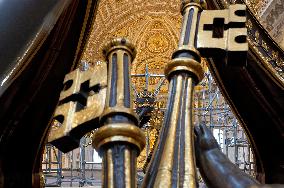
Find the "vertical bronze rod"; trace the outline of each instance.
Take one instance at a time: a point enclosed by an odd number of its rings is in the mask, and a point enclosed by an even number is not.
[[[203,71],[200,64],[201,60],[198,50],[196,50],[197,41],[196,40],[200,14],[203,8],[206,8],[206,2],[202,0],[186,0],[182,2],[181,11],[183,15],[183,22],[178,50],[173,53],[172,60],[165,68],[165,73],[169,82],[169,95],[165,117],[160,134],[159,140],[145,177],[143,183],[142,187],[159,187],[163,188],[172,187],[188,187],[192,188],[197,187],[193,134],[192,111],[192,106],[193,88],[203,77]]]
[[[93,145],[99,152],[103,159],[103,187],[116,188],[127,188],[136,187],[136,159],[141,150],[144,148],[145,142],[145,137],[143,132],[137,127],[138,123],[137,117],[133,111],[133,106],[131,98],[130,81],[130,65],[135,55],[135,51],[133,45],[128,40],[121,38],[110,41],[110,43],[105,46],[104,51],[108,64],[108,83],[106,105],[101,120],[102,127],[97,130],[94,136]]]

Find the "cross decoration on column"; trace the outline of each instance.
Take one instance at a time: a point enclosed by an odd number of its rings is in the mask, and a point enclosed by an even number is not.
[[[219,10],[204,10],[201,14],[198,32],[197,48],[203,57],[217,57],[215,56],[224,57],[224,55],[227,59],[226,61],[228,65],[244,65],[246,61],[246,56],[248,49],[248,44],[246,40],[247,36],[247,29],[245,25],[246,21],[246,6],[241,4],[234,5],[230,5],[229,9]]]
[[[58,106],[55,111],[53,119],[59,122],[60,126],[55,128],[51,128],[50,135],[49,133],[48,141],[57,147],[64,152],[68,152],[80,146],[79,145],[80,138],[95,128],[99,128],[99,118],[102,113],[104,108],[106,95],[107,77],[107,68],[106,63],[100,63],[94,67],[88,68],[90,69],[84,71],[77,69],[73,71],[66,75],[64,80],[62,93],[61,91],[60,95],[59,102]]]

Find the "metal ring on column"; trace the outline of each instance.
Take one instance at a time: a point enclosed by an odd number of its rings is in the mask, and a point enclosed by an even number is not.
[[[202,80],[204,76],[204,72],[202,67],[199,62],[196,61],[192,59],[186,58],[176,58],[166,65],[165,70],[165,74],[167,78],[169,78],[171,74],[177,71],[186,71],[191,73],[197,77],[197,83],[201,81]]]
[[[97,149],[101,148],[102,146],[111,142],[126,142],[136,145],[140,152],[144,147],[146,138],[142,130],[136,126],[132,125],[133,124],[121,123],[115,123],[113,124],[109,124],[102,127],[98,129],[98,130],[95,134],[93,140],[93,147]]]
[[[101,116],[100,121],[103,122],[104,122],[105,119],[110,116],[115,115],[123,115],[128,117],[136,124],[138,124],[139,120],[138,121],[139,117],[138,116],[132,109],[123,107],[124,106],[118,106],[114,107],[106,107],[104,110],[103,114]]]

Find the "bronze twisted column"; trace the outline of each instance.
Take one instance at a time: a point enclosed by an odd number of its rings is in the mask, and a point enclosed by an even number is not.
[[[165,73],[169,82],[169,96],[167,105],[167,109],[159,138],[158,145],[152,158],[143,183],[142,187],[160,187],[164,188],[169,187],[197,187],[193,134],[192,112],[193,88],[203,77],[203,71],[200,64],[201,60],[200,53],[196,50],[197,42],[197,35],[199,19],[201,12],[206,6],[206,2],[199,0],[192,1],[188,0],[182,2],[181,11],[183,15],[183,22],[178,50],[173,53],[172,60],[165,68]]]
[[[144,148],[145,142],[145,137],[143,132],[138,127],[138,119],[133,111],[130,88],[130,65],[135,55],[135,51],[133,45],[128,40],[121,38],[112,41],[105,46],[104,53],[108,62],[108,82],[107,95],[105,107],[101,120],[102,127],[97,130],[94,136],[93,145],[99,152],[103,159],[103,187],[125,188],[136,187],[136,159],[141,150]]]

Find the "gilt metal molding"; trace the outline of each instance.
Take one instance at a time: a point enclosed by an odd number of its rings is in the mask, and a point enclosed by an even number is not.
[[[247,28],[245,27],[246,19],[246,5],[237,4],[235,5],[231,5],[228,9],[220,10],[204,10],[201,15],[199,27],[198,31],[197,48],[201,53],[202,57],[213,57],[211,56],[226,57],[226,64],[230,66],[233,65],[245,65],[246,59],[247,57],[248,45],[246,40],[247,36]]]
[[[259,60],[260,58],[264,70],[269,72],[270,76],[274,78],[279,85],[284,89],[284,52],[281,48],[272,38],[266,30],[261,24],[257,17],[254,10],[253,11],[251,5],[247,4],[247,15],[246,13],[247,19],[246,24],[248,32],[247,33],[247,39],[249,46],[249,51],[256,55]],[[228,8],[231,3],[229,0],[215,0],[214,3],[214,8],[221,9]],[[240,3],[246,4],[246,0],[236,0]]]
[[[60,126],[52,127],[48,138],[48,142],[50,142],[61,150],[65,152],[71,151],[79,146],[79,141],[82,136],[86,134],[90,131],[99,126],[99,116],[103,113],[105,102],[106,95],[107,77],[107,68],[106,63],[101,63],[94,67],[90,67],[87,71],[81,71],[79,68],[71,72],[65,76],[64,82],[64,86],[63,90],[60,95],[59,104],[55,111],[53,119],[59,122]]]

